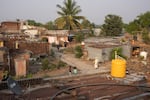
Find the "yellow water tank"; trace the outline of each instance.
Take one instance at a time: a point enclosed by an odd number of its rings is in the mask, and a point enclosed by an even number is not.
[[[113,77],[117,77],[121,78],[125,77],[126,73],[126,61],[121,59],[114,59],[113,61],[112,59],[111,73],[111,74]]]

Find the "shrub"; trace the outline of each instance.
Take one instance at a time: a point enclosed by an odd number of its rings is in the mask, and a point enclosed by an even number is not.
[[[122,48],[114,48],[115,49],[112,49],[111,54],[111,58],[109,59],[113,60],[111,59],[115,59],[115,51],[118,53],[116,54],[125,59],[127,58],[122,54]]]
[[[45,70],[49,69],[49,60],[46,58],[42,60],[42,69]]]
[[[78,58],[82,57],[83,55],[82,47],[80,46],[76,46],[75,49],[75,57]]]
[[[58,70],[60,67],[63,67],[67,64],[61,61],[59,61],[57,66]]]

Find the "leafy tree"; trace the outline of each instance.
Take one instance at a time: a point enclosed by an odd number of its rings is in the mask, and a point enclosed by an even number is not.
[[[101,29],[102,27],[102,31],[103,35],[110,36],[116,36],[122,33],[123,24],[122,19],[122,18],[116,15],[107,15],[105,18],[105,23],[102,25]]]
[[[44,25],[46,29],[51,30],[55,29],[55,26],[53,22],[51,21],[48,22]]]
[[[91,29],[92,27],[91,23],[89,22],[91,21],[84,19],[86,20],[84,20],[81,22],[82,28],[87,29]]]
[[[150,31],[150,12],[147,12],[138,16],[137,17],[136,19],[128,24],[125,29],[126,29],[126,31],[130,33],[136,35],[134,34],[141,33],[142,35],[143,40],[145,43],[149,43],[150,39],[149,33]]]
[[[149,34],[147,30],[143,31],[142,34],[143,42],[148,43],[146,44],[150,44],[150,38]]]
[[[134,20],[134,21],[129,23],[126,27],[126,31],[134,35],[136,34],[135,31],[140,31],[140,25],[138,20]]]
[[[38,26],[43,26],[43,24],[35,21],[36,20],[27,20],[27,21],[29,25]]]
[[[149,11],[145,13],[140,15],[139,17],[138,15],[138,19],[141,26],[141,28],[147,28],[147,30],[150,26],[150,11]]]
[[[55,20],[55,24],[57,25],[58,29],[62,29],[64,28],[70,30],[76,29],[77,28],[81,28],[80,20],[85,18],[82,16],[78,16],[78,15],[81,11],[80,6],[78,6],[76,2],[72,0],[64,0],[63,5],[64,3],[64,6],[58,5],[56,6],[61,10],[56,12],[62,17],[60,17]]]

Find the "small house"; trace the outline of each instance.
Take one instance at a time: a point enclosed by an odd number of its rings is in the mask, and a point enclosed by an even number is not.
[[[120,44],[119,39],[117,41],[116,37],[115,39],[111,38],[99,39],[101,38],[97,39],[95,37],[94,41],[92,38],[91,41],[85,41],[85,47],[88,53],[88,59],[93,59],[98,58],[99,62],[109,61],[111,57],[111,53],[114,48],[122,48],[122,54],[128,58],[130,58],[131,54],[131,45],[129,44]]]

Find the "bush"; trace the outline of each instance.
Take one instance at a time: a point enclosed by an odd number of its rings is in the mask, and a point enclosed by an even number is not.
[[[63,67],[67,64],[61,61],[59,61],[57,66],[58,70],[60,67]]]
[[[56,65],[51,63],[49,66],[49,69],[52,70],[56,68],[57,66]]]
[[[118,53],[116,54],[125,59],[127,58],[122,54],[122,48],[114,48],[115,49],[112,49],[111,54],[111,58],[109,59],[113,60],[111,59],[115,59],[115,51]]]
[[[49,69],[49,60],[46,58],[42,60],[42,69],[45,70]]]
[[[76,46],[75,49],[75,57],[78,58],[82,57],[83,55],[82,47],[80,46]]]

